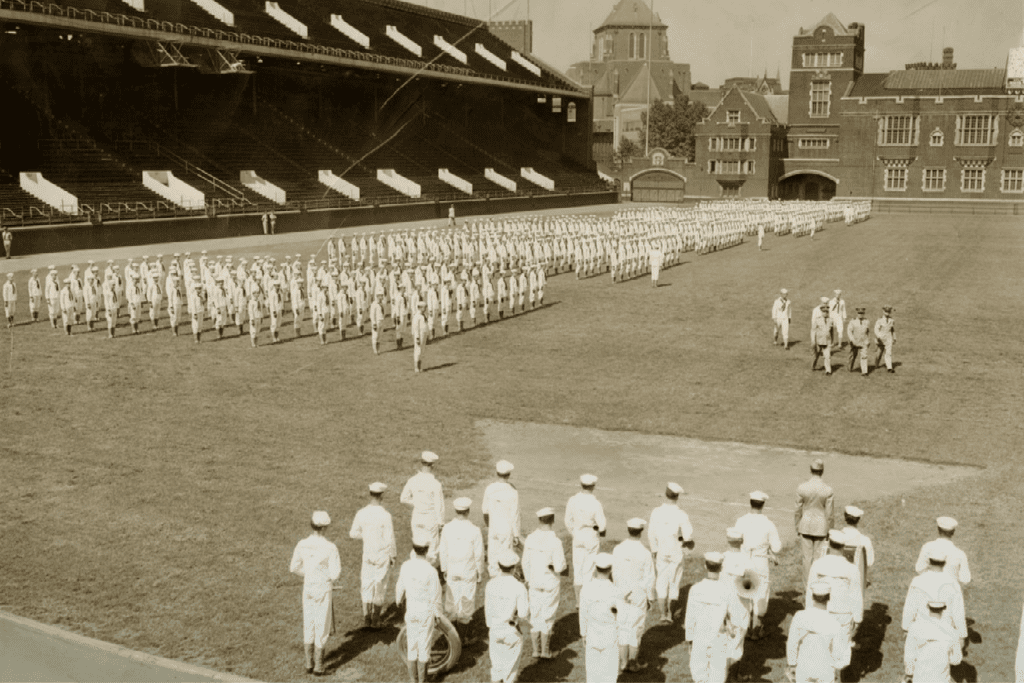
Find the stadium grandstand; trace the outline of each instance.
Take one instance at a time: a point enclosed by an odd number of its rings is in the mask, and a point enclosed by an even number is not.
[[[488,30],[485,22],[394,0],[66,0],[54,1],[0,0],[0,95],[5,119],[0,134],[0,221],[11,227],[74,223],[301,212],[430,203],[609,193],[591,158],[591,96],[533,56],[517,52]]]

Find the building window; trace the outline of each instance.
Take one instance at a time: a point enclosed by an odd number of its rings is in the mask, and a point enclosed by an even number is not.
[[[1013,131],[1009,137],[1008,145],[1012,147],[1024,147],[1024,132],[1018,129]]]
[[[923,175],[922,190],[928,192],[939,192],[945,190],[946,182],[946,170],[943,168],[928,168],[923,170]]]
[[[713,175],[717,173],[717,162],[714,160],[709,160],[708,165],[708,174]]]
[[[638,53],[637,55],[639,59],[646,59],[646,48],[647,34],[641,33],[638,37]]]
[[[963,169],[961,172],[961,191],[967,193],[983,192],[985,183],[985,169]]]
[[[843,52],[834,52],[832,53],[806,53],[802,55],[803,63],[803,67],[813,67],[817,68],[824,67],[841,67],[843,63]]]
[[[963,115],[957,117],[957,126],[956,145],[963,146],[988,146],[994,143],[997,131],[997,117],[992,115]]]
[[[748,175],[755,175],[755,163],[753,160],[745,161],[745,167],[743,172]]]
[[[730,198],[738,198],[740,195],[740,190],[739,186],[733,186],[731,185],[726,187],[722,187],[722,196]]]
[[[562,109],[562,97],[552,97],[552,113],[561,113]]]
[[[726,138],[719,137],[715,138],[709,138],[709,151],[756,151],[756,138],[750,138],[730,137]]]
[[[893,146],[899,145],[904,146],[918,144],[919,116],[884,116],[879,119],[879,136],[878,145]]]
[[[831,82],[812,82],[810,94],[810,117],[828,117],[830,113]]]
[[[885,185],[884,189],[887,191],[905,191],[907,186],[907,168],[890,168],[885,170]]]
[[[828,149],[830,146],[830,138],[800,138],[798,141],[798,145],[799,149]]]
[[[567,106],[567,122],[571,123],[575,123],[577,118],[576,109],[576,103],[569,103]]]
[[[731,124],[740,123],[740,110],[727,110],[726,122]]]
[[[933,131],[930,137],[930,146],[937,147],[943,146],[944,142],[944,135],[941,130],[937,129]]]
[[[1001,191],[1008,193],[1024,193],[1024,169],[1003,169],[1001,175]]]
[[[744,138],[744,151],[756,151],[756,138]]]
[[[629,42],[628,53],[629,59],[636,59],[636,33],[629,33]]]

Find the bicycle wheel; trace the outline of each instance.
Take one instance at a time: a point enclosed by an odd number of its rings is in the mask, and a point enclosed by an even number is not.
[[[461,655],[461,640],[455,628],[445,616],[438,616],[435,620],[435,626],[430,657],[427,668],[428,675],[436,675],[448,671],[457,663]],[[406,629],[404,624],[396,641],[397,654],[405,663],[407,652],[407,642]]]

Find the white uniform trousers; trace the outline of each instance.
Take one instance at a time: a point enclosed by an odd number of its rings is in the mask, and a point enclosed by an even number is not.
[[[599,649],[588,642],[586,648],[585,656],[586,676],[587,683],[616,683],[618,676],[619,655],[617,644],[613,643]]]
[[[405,619],[407,642],[407,659],[411,661],[429,662],[431,646],[434,634],[435,622],[433,612],[419,611],[409,613],[408,610]]]
[[[334,621],[332,591],[329,586],[326,590],[319,586],[311,590],[306,588],[303,593],[303,642],[307,645],[311,644],[320,649],[324,648],[334,629]]]
[[[391,562],[386,560],[383,564],[371,563],[364,559],[361,568],[361,599],[363,603],[377,605],[384,605],[387,584],[390,574]]]
[[[673,558],[660,555],[655,560],[656,579],[655,586],[657,598],[662,599],[678,600],[683,573],[683,557]]]
[[[489,633],[489,655],[491,662],[490,678],[492,682],[514,683],[517,678],[522,650],[522,637],[518,629],[508,624],[491,629]]]
[[[592,529],[587,528],[576,531],[573,538],[573,577],[574,585],[579,586],[583,585],[593,578],[595,567],[596,557],[599,551],[600,543],[598,532]]]
[[[471,621],[475,610],[475,602],[477,583],[474,579],[466,579],[449,576],[445,585],[444,596],[444,608],[446,613],[452,621],[456,621],[466,624]]]
[[[553,628],[554,618],[560,602],[560,587],[556,586],[550,589],[543,589],[531,587],[528,592],[530,611],[530,624],[533,631],[550,634]]]
[[[728,645],[727,634],[721,634],[708,641],[696,641],[692,643],[689,662],[691,675],[694,683],[724,683],[727,675],[728,661],[727,657]]]

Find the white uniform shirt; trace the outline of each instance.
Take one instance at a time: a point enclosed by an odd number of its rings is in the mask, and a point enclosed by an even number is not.
[[[575,536],[580,530],[587,530],[600,532],[604,532],[606,528],[606,520],[602,505],[593,493],[586,491],[581,491],[570,498],[567,504],[564,520],[566,528]]]
[[[445,525],[441,532],[438,553],[441,570],[449,580],[479,581],[484,575],[484,546],[480,529],[469,520],[456,517]]]
[[[522,568],[525,581],[532,588],[543,590],[556,590],[560,585],[559,575],[567,568],[563,544],[552,529],[537,529],[526,538],[522,555]]]
[[[350,538],[363,540],[363,562],[379,566],[383,565],[396,558],[397,554],[391,514],[382,505],[368,505],[358,511],[354,517],[350,533]]]
[[[442,613],[441,602],[441,585],[437,571],[428,561],[421,557],[415,556],[402,564],[396,584],[396,603],[400,604],[403,599],[407,599],[406,608],[407,618],[411,616],[418,616],[422,621]]]
[[[685,543],[692,540],[693,529],[687,514],[674,503],[666,502],[651,512],[648,528],[648,536],[651,552],[659,557],[670,560],[680,560],[683,556],[683,545],[680,541],[680,536]]]
[[[776,526],[763,514],[749,513],[737,519],[735,526],[743,535],[743,544],[742,549],[750,553],[751,558],[768,558],[770,553],[776,554],[781,551],[782,545]]]
[[[840,615],[851,614],[854,623],[861,623],[863,616],[863,595],[861,591],[861,581],[859,569],[844,557],[830,554],[815,560],[810,568],[805,600],[805,608],[810,610],[813,602],[810,586],[816,582],[827,582],[831,589],[828,607],[828,613]]]
[[[706,578],[690,587],[687,602],[684,627],[687,641],[699,646],[705,646],[727,631],[726,620],[734,620],[737,625],[741,624],[747,613],[737,596],[734,590],[721,581]]]
[[[503,574],[492,579],[487,583],[485,590],[485,614],[486,624],[489,630],[499,630],[505,628],[514,628],[513,623],[517,620],[526,619],[529,615],[529,602],[526,587],[512,576]]]
[[[617,615],[611,609],[622,610],[625,604],[622,592],[609,580],[602,578],[596,578],[582,586],[579,601],[579,621],[580,633],[589,647],[604,649],[617,646],[618,642]]]
[[[841,626],[835,618],[825,610],[817,609],[808,609],[796,613],[790,626],[786,647],[788,664],[796,667],[796,681],[832,681],[836,679],[837,670],[849,665],[849,650],[841,633]]]
[[[927,606],[928,601],[944,601],[947,607],[943,614],[943,621],[953,626],[960,638],[967,638],[967,633],[962,590],[959,584],[955,579],[944,572],[929,571],[915,577],[911,582],[904,607],[902,622],[903,629],[907,631],[915,620],[928,617],[929,612]]]
[[[505,481],[497,481],[488,485],[485,490],[481,506],[481,512],[488,517],[489,535],[510,535],[515,539],[519,539],[521,530],[520,523],[520,517],[519,494],[515,487]]]
[[[619,587],[623,594],[626,601],[637,606],[645,598],[652,601],[656,599],[655,588],[655,575],[654,564],[651,552],[638,539],[628,538],[616,546],[613,551],[613,565],[612,574],[615,585]]]
[[[412,519],[414,524],[418,523],[428,526],[440,526],[444,524],[445,506],[441,483],[429,472],[419,472],[408,480],[401,494],[400,501],[404,504],[413,506]]]
[[[307,596],[318,597],[331,590],[332,582],[339,578],[341,571],[340,556],[336,545],[322,536],[314,533],[299,542],[294,550],[290,566],[290,571],[304,578],[304,591]]]
[[[791,319],[791,304],[790,300],[779,297],[774,301],[772,312],[772,319],[778,321]]]
[[[943,571],[955,578],[963,585],[970,583],[971,576],[966,555],[949,538],[938,538],[923,545],[914,569],[919,573],[923,572],[929,565],[928,555],[932,549],[938,549],[945,552],[947,560]]]
[[[962,660],[962,651],[957,634],[939,619],[929,617],[915,621],[909,630],[906,638],[904,655],[905,673],[918,681],[930,683],[952,683],[950,665],[959,665]]]

